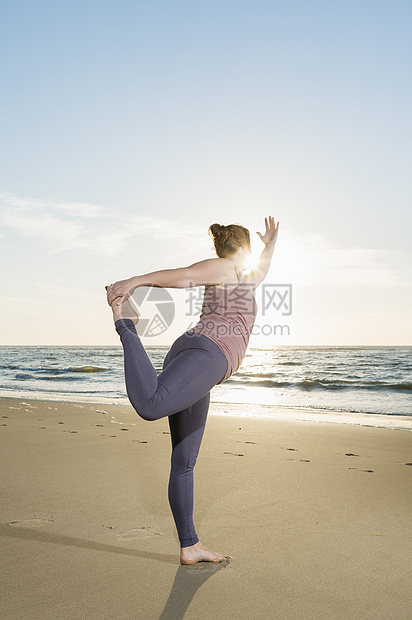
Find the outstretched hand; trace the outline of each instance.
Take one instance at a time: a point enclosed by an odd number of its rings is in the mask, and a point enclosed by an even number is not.
[[[265,218],[265,224],[266,230],[263,236],[259,231],[257,233],[264,244],[266,245],[268,244],[275,245],[277,240],[279,225],[279,220],[275,226],[274,216],[269,216],[269,218]]]

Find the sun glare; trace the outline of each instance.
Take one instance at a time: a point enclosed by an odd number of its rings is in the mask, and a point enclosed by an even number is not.
[[[246,259],[245,263],[246,269],[245,268],[245,273],[250,273],[253,269],[253,268],[257,266],[259,259],[259,257],[257,257],[252,254]]]

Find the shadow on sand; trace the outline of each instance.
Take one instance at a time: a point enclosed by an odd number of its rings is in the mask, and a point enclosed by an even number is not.
[[[0,525],[0,536],[29,540],[60,545],[68,546],[148,559],[174,565],[178,564],[177,555],[161,554],[102,543],[60,534],[47,532],[31,527],[15,527],[8,523]],[[228,567],[228,562],[216,563],[203,562],[190,566],[184,566],[179,564],[171,591],[159,620],[182,620],[198,589],[213,575],[223,568]]]
[[[213,575],[223,568],[228,567],[228,562],[217,563],[204,562],[189,566],[180,565],[177,570],[172,589],[163,611],[158,620],[181,620],[184,618],[186,611],[194,597],[198,589]]]

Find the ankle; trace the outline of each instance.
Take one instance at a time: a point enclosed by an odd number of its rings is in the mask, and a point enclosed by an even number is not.
[[[126,332],[130,331],[136,333],[135,325],[132,319],[124,318],[120,318],[116,320],[115,319],[114,326],[116,331],[119,335],[120,336]]]

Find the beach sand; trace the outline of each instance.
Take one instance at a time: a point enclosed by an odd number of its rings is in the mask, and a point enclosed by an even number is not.
[[[223,566],[204,563],[189,567],[179,565],[179,544],[167,499],[170,447],[167,419],[149,423],[140,419],[129,406],[80,404],[4,398],[0,399],[1,483],[1,583],[0,616],[3,620],[118,619],[166,620],[238,619],[327,620],[354,618],[377,620],[409,620],[412,612],[411,536],[412,442],[411,431],[306,421],[209,416],[195,474],[195,522],[201,542],[212,550],[232,558]]]

